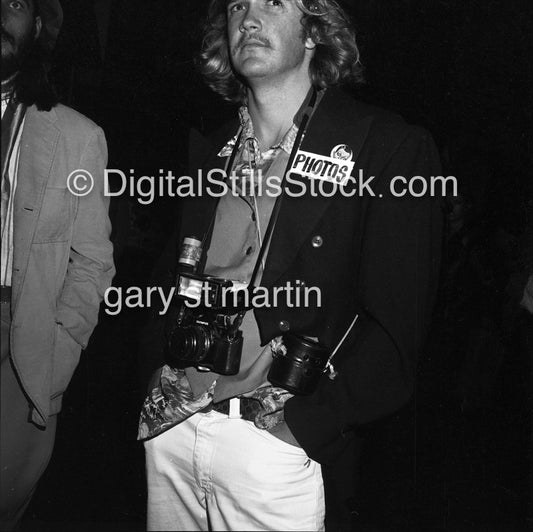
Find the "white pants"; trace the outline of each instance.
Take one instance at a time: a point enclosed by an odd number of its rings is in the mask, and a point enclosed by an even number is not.
[[[325,513],[323,484],[320,465],[307,457],[304,451],[277,438],[266,431],[256,428],[253,423],[212,411],[206,414],[197,414],[173,428],[145,443],[148,490],[148,530],[183,531],[217,530],[323,531]]]

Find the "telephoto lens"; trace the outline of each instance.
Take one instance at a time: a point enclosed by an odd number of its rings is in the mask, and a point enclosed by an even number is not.
[[[273,384],[283,388],[295,395],[310,395],[316,388],[320,378],[326,367],[330,354],[329,350],[318,342],[310,338],[289,333],[283,336],[283,345],[286,349],[276,349],[273,353],[273,360],[267,379]]]

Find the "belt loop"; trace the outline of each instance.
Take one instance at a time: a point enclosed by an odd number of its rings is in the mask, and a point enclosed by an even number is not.
[[[237,418],[241,418],[240,399],[237,397],[233,398],[231,398],[229,402],[229,412],[228,416],[230,419]]]

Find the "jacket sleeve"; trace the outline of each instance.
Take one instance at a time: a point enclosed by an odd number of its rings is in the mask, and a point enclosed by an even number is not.
[[[98,319],[99,306],[106,290],[110,285],[115,272],[113,257],[113,249],[110,239],[111,225],[108,214],[109,200],[104,193],[104,173],[107,162],[107,147],[103,131],[99,128],[95,128],[89,137],[81,158],[79,168],[87,171],[94,179],[94,187],[88,195],[79,197],[73,226],[68,268],[63,287],[58,301],[56,320],[77,343],[85,348]]]
[[[420,128],[409,128],[409,132],[387,161],[378,181],[382,197],[371,198],[365,220],[355,298],[361,311],[359,320],[333,361],[338,376],[334,381],[323,376],[316,392],[308,397],[295,397],[286,402],[285,413],[287,424],[308,455],[322,463],[327,463],[339,451],[348,432],[357,427],[391,414],[407,402],[413,391],[417,357],[427,330],[438,283],[438,267],[440,262],[442,215],[439,199],[429,195],[419,198],[408,197],[398,198],[390,194],[390,183],[395,176],[423,176],[428,179],[441,174],[437,150],[430,136]]]

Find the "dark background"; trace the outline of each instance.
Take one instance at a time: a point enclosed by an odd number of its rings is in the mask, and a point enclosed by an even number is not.
[[[352,7],[368,83],[354,91],[356,97],[395,111],[433,132],[448,174],[456,175],[476,215],[470,231],[455,241],[448,231],[440,299],[428,343],[421,360],[417,391],[412,402],[393,417],[368,428],[354,521],[360,530],[521,530],[532,524],[531,457],[532,400],[530,316],[519,310],[517,296],[523,277],[524,234],[531,219],[533,108],[531,100],[533,48],[531,0],[357,0]],[[200,43],[200,24],[208,2],[196,0],[62,0],[66,18],[57,48],[53,77],[65,102],[101,124],[108,139],[110,168],[135,169],[135,176],[158,175],[159,169],[172,170],[176,176],[186,174],[188,133],[191,127],[206,133],[233,115],[234,109],[204,87],[191,60]],[[65,397],[53,458],[29,509],[23,530],[143,530],[145,513],[144,459],[142,446],[136,442],[136,424],[146,385],[145,377],[154,363],[139,356],[139,333],[148,316],[146,310],[126,310],[114,318],[103,314]],[[133,198],[121,197],[112,199],[111,212],[117,269],[114,286],[147,286],[151,269],[170,232],[179,204],[167,198],[143,207]]]

